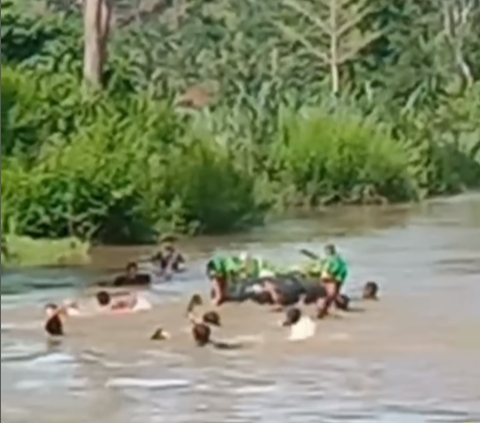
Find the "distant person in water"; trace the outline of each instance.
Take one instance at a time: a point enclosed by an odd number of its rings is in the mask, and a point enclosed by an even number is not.
[[[187,309],[187,315],[191,322],[199,322],[198,318],[195,317],[194,311],[196,307],[203,305],[203,300],[199,294],[193,294],[188,304]],[[209,311],[204,313],[201,319],[201,323],[204,323],[212,326],[221,327],[221,319],[219,313],[215,311]]]
[[[177,248],[175,244],[175,237],[165,237],[161,243],[160,249],[157,254],[152,257],[152,262],[155,266],[164,275],[170,275],[173,273],[177,273],[185,270],[185,258]]]
[[[341,294],[341,290],[346,280],[348,272],[348,268],[346,263],[342,257],[338,253],[335,246],[330,244],[325,247],[326,260],[322,264],[321,282],[326,290],[326,296],[321,305],[318,314],[318,318],[323,318],[328,315],[331,306],[334,304],[341,309],[346,309],[345,299]]]
[[[211,333],[211,326],[221,327],[221,319],[219,314],[214,311],[209,311],[203,314],[201,319],[197,318],[194,313],[194,309],[198,306],[202,305],[203,301],[200,295],[194,293],[189,302],[187,308],[187,316],[192,325],[192,335],[197,345],[204,346],[212,342],[210,339]],[[171,338],[170,334],[162,328],[158,328],[151,337],[151,340],[159,341],[162,340],[167,340]]]
[[[378,294],[379,288],[377,283],[371,281],[366,283],[363,290],[363,294],[362,296],[364,300],[378,300]]]
[[[149,274],[139,273],[138,264],[135,262],[131,262],[126,265],[125,273],[116,277],[113,282],[113,287],[132,286],[143,286],[151,284],[151,277]],[[98,284],[101,285],[109,285],[107,284]]]
[[[207,276],[212,284],[213,295],[212,300],[214,305],[219,306],[226,301],[228,285],[234,282],[239,278],[242,268],[241,264],[234,257],[220,255],[216,255],[207,262],[206,269]]]
[[[47,319],[44,328],[48,335],[52,337],[59,337],[64,336],[64,327],[62,318],[66,315],[64,307],[60,307],[56,304],[50,302],[45,308]]]
[[[98,304],[100,312],[117,312],[124,313],[144,311],[150,310],[152,307],[149,301],[141,295],[132,293],[123,295],[119,298],[113,298],[111,294],[106,291],[101,291],[96,294],[97,305]]]

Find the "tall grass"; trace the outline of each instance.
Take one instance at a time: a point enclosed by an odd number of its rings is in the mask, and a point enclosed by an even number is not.
[[[238,231],[263,222],[269,213],[291,207],[337,203],[358,204],[416,200],[426,196],[449,193],[480,185],[478,116],[480,112],[480,84],[473,85],[467,94],[454,98],[431,95],[437,100],[424,107],[403,108],[375,101],[393,96],[362,95],[352,73],[352,89],[340,98],[331,98],[315,65],[279,39],[258,12],[251,22],[251,12],[259,9],[252,3],[227,3],[241,9],[232,28],[225,28],[223,20],[197,19],[204,2],[195,2],[183,25],[173,31],[163,20],[151,31],[121,30],[112,39],[104,92],[85,97],[80,89],[81,51],[81,15],[57,12],[42,18],[17,10],[11,2],[2,2],[2,96],[1,215],[2,233],[46,239],[73,238],[102,243],[129,243],[152,242],[162,230],[193,234]],[[213,79],[219,89],[210,105],[199,111],[177,109],[172,99],[193,85]]]
[[[2,240],[2,252],[1,257],[2,267],[29,267],[52,266],[81,265],[85,264],[89,262],[89,252],[90,246],[88,242],[83,242],[75,238],[69,238],[58,240],[37,240],[24,236],[6,235]]]

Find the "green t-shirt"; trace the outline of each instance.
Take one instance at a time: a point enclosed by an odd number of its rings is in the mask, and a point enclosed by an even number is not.
[[[335,255],[328,257],[324,264],[323,273],[328,275],[328,276],[333,278],[334,280],[343,284],[347,278],[348,272],[348,267],[345,261],[338,255]]]
[[[213,268],[209,269],[210,273],[214,273],[215,276],[220,277],[227,278],[225,279],[230,280],[237,276],[241,269],[240,263],[235,258],[228,256],[218,255],[214,256],[211,262],[213,264]]]
[[[243,269],[248,277],[257,278],[261,276],[262,271],[269,271],[272,273],[276,273],[277,271],[274,266],[261,258],[253,257],[248,262],[244,263]]]

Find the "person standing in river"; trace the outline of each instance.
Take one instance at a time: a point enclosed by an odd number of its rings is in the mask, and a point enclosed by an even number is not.
[[[177,248],[175,244],[176,239],[172,236],[168,236],[163,239],[160,246],[160,250],[152,257],[152,261],[158,268],[163,275],[169,276],[173,273],[177,273],[184,270],[185,263],[185,259],[181,252]]]
[[[234,257],[219,255],[217,255],[208,261],[206,268],[207,275],[212,284],[213,292],[213,296],[212,300],[214,305],[219,306],[226,300],[227,295],[228,285],[236,280],[242,271],[242,265]]]
[[[336,247],[332,244],[330,244],[325,247],[326,260],[322,263],[321,284],[325,287],[326,293],[326,297],[322,302],[317,317],[321,319],[327,316],[331,306],[334,304],[339,308],[343,309],[344,298],[341,294],[341,290],[345,282],[348,272],[348,267],[346,262],[338,253]]]

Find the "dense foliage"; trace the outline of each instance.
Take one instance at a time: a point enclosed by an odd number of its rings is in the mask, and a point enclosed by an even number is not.
[[[1,201],[2,231],[37,237],[77,236],[107,242],[146,242],[162,230],[211,233],[236,230],[261,222],[269,210],[295,206],[313,207],[334,202],[359,203],[414,200],[433,195],[453,193],[480,185],[480,31],[480,6],[476,0],[425,0],[419,3],[412,0],[261,0],[192,0],[165,2],[161,10],[146,14],[128,4],[115,4],[116,18],[110,43],[103,90],[86,95],[81,83],[83,44],[81,12],[69,3],[17,1],[13,4],[2,0],[1,19],[2,88]]]

